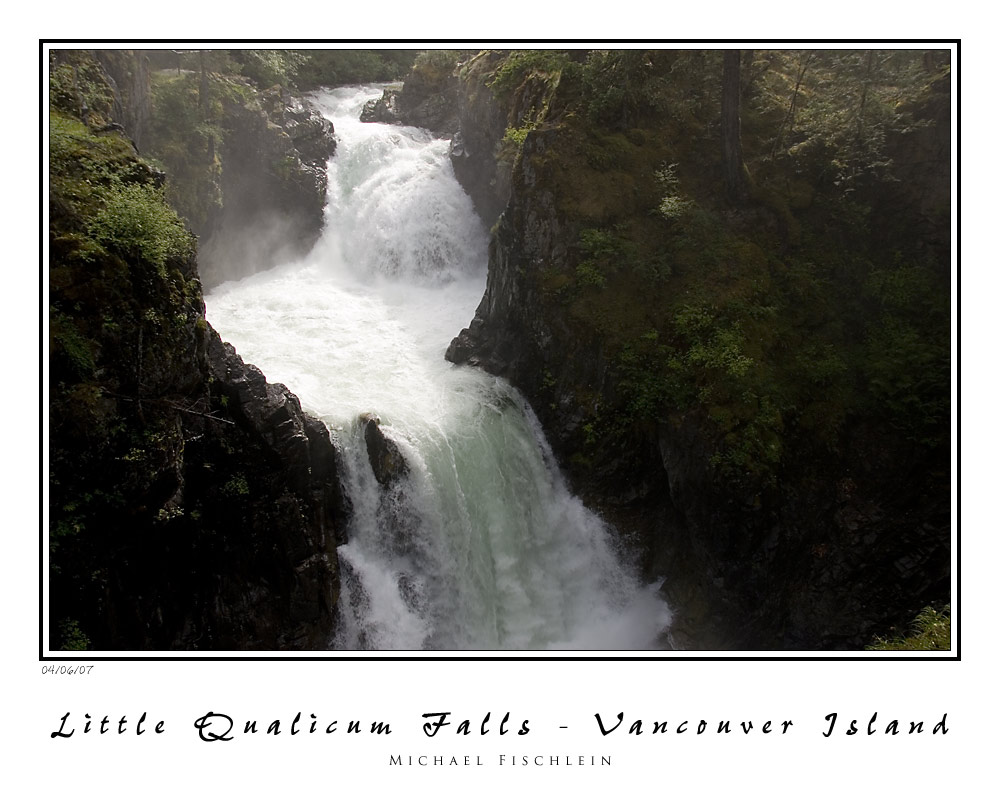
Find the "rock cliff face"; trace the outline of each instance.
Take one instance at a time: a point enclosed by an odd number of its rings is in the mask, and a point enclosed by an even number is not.
[[[70,90],[63,110],[53,106],[50,119],[50,475],[50,644],[51,648],[137,649],[325,649],[332,635],[340,581],[336,555],[344,513],[337,475],[337,453],[324,424],[304,414],[296,397],[283,386],[268,384],[259,370],[244,361],[207,325],[193,241],[159,193],[164,176],[139,160],[127,136],[96,114],[113,108],[90,103],[89,125],[72,116],[78,106]],[[75,70],[110,99],[112,93],[92,61]],[[55,78],[74,75],[66,68]]]
[[[629,375],[610,320],[581,325],[580,309],[615,312],[610,278],[601,305],[587,304],[584,290],[569,291],[580,276],[582,230],[609,220],[623,229],[631,216],[650,214],[640,198],[645,190],[622,169],[613,180],[592,168],[606,157],[591,145],[582,146],[573,121],[540,117],[526,134],[510,173],[509,192],[497,190],[495,161],[504,127],[518,127],[532,79],[501,102],[486,85],[496,62],[485,61],[462,88],[455,168],[488,223],[503,206],[491,240],[487,290],[471,324],[455,338],[445,357],[508,377],[531,401],[576,491],[632,541],[640,541],[647,575],[664,577],[663,591],[677,612],[672,633],[678,647],[736,649],[847,649],[863,647],[877,633],[907,622],[923,604],[948,597],[950,546],[946,456],[938,449],[934,456],[861,416],[849,419],[838,455],[821,454],[807,441],[788,440],[778,481],[765,485],[722,477],[714,467],[718,443],[703,410],[665,409],[657,421],[628,419],[623,400]],[[923,179],[931,185],[935,225],[941,220],[941,185],[947,186],[947,131],[937,126],[910,138],[937,153],[936,173]],[[644,160],[654,165],[671,157],[644,131],[633,131],[610,157],[621,161],[638,148],[654,148]],[[922,229],[913,212],[916,197],[905,190],[871,202],[897,208],[911,231]],[[767,210],[757,210],[758,226],[777,226]],[[897,151],[904,166],[917,157],[909,145]],[[614,313],[643,315],[641,305]],[[892,468],[910,458],[915,469]]]
[[[103,68],[113,93],[112,117],[124,127],[141,153],[146,148],[152,116],[152,99],[150,91],[150,78],[148,60],[135,51],[106,51],[95,51],[96,59]]]
[[[453,72],[454,62],[450,56],[439,51],[427,51],[423,58],[419,58],[402,86],[391,86],[385,89],[382,97],[366,104],[361,116],[361,121],[409,125],[424,128],[443,138],[450,137],[458,128],[455,103],[457,98],[458,81]]]
[[[477,211],[486,224],[492,226],[506,206],[510,190],[511,161],[499,158],[502,144],[511,111],[516,119],[519,108],[512,109],[497,100],[484,82],[497,65],[500,57],[497,53],[485,51],[463,65],[457,89],[457,111],[459,125],[452,140],[451,160],[457,177],[472,199]]]
[[[203,231],[195,231],[202,236],[200,267],[204,282],[210,286],[235,277],[241,277],[308,253],[321,233],[327,186],[326,164],[336,149],[332,124],[303,101],[275,88],[260,94],[260,107],[252,103],[229,102],[224,110],[227,133],[222,146],[221,207]]]

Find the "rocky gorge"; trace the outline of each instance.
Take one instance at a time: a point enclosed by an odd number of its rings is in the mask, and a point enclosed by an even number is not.
[[[445,358],[507,378],[530,402],[573,490],[609,523],[672,608],[671,646],[694,649],[855,649],[907,624],[921,608],[948,603],[951,579],[949,377],[950,70],[939,53],[902,57],[774,51],[742,52],[743,147],[749,184],[744,199],[727,198],[720,159],[721,54],[710,51],[431,51],[418,58],[409,76],[367,106],[361,119],[419,126],[450,142],[452,167],[490,233],[487,288],[470,324],[453,339]],[[295,395],[246,363],[206,323],[201,289],[308,252],[322,228],[327,159],[335,147],[330,124],[282,86],[266,89],[210,69],[154,70],[141,54],[57,53],[52,68],[50,236],[50,480],[51,646],[108,649],[265,649],[325,647],[334,629],[348,507],[328,429],[303,412]],[[407,461],[374,416],[364,419],[364,436],[385,514],[394,515]],[[161,107],[182,124],[158,128],[146,90],[158,81]],[[158,198],[162,186],[200,241],[198,248]],[[125,207],[146,215],[130,228]]]
[[[149,117],[136,129],[136,108],[148,107],[148,65],[142,53],[103,54],[55,52],[51,66],[49,283],[50,489],[50,647],[114,650],[325,648],[332,632],[339,588],[336,546],[341,542],[343,514],[334,447],[325,425],[303,413],[296,396],[282,385],[269,384],[258,368],[244,363],[206,321],[195,241],[161,197],[164,175],[139,158],[133,138],[147,142]],[[231,172],[256,174],[241,161],[254,152],[260,175],[280,157],[287,170],[262,180],[290,224],[317,236],[325,185],[325,158],[334,148],[329,123],[287,98],[277,98],[277,109],[230,111],[242,133],[224,149]],[[209,241],[225,236],[234,206],[248,214],[240,187],[223,177],[221,187],[239,198],[203,224]]]

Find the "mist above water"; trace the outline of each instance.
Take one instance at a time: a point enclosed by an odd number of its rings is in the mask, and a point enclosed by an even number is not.
[[[285,383],[331,428],[343,451],[343,483],[352,505],[347,544],[339,549],[342,583],[339,629],[331,647],[347,649],[643,649],[656,647],[669,623],[669,612],[653,586],[643,586],[616,546],[613,532],[568,491],[531,408],[510,385],[475,368],[451,366],[442,356],[452,337],[469,322],[485,288],[488,236],[451,170],[447,143],[417,129],[357,122],[364,101],[381,94],[381,87],[353,87],[317,94],[315,103],[335,124],[338,152],[331,161],[326,230],[308,258],[217,287],[207,298],[209,320],[247,361],[257,364],[272,381]],[[398,445],[410,468],[390,486],[379,485],[371,469],[359,416],[377,414],[383,433]]]

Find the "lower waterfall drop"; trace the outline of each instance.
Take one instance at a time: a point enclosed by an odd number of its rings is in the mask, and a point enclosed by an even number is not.
[[[468,198],[455,179],[448,156],[449,143],[418,129],[357,121],[365,101],[382,93],[379,86],[341,88],[315,95],[314,102],[335,124],[339,149],[329,165],[327,225],[309,258],[216,287],[206,298],[210,322],[245,358],[297,393],[304,407],[329,425],[343,452],[343,483],[351,508],[346,544],[340,547],[341,597],[334,649],[422,650],[645,649],[662,647],[671,614],[654,585],[644,585],[617,547],[613,532],[569,492],[533,412],[518,392],[506,382],[474,368],[453,366],[442,357],[452,337],[467,324],[485,288],[488,237]]]

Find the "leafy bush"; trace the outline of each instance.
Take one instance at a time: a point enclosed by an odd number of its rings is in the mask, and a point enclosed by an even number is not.
[[[249,484],[244,474],[240,473],[235,473],[221,488],[222,493],[227,496],[234,497],[248,496],[250,493]]]
[[[629,416],[638,421],[656,420],[664,418],[670,405],[681,389],[677,384],[677,362],[671,349],[659,342],[659,332],[652,328],[623,346],[616,360],[616,369],[619,375],[618,388]]]
[[[81,629],[78,621],[71,619],[63,619],[59,625],[60,647],[57,649],[66,650],[86,650],[90,648],[91,642]]]
[[[665,193],[657,209],[660,215],[669,220],[676,220],[681,218],[694,206],[693,202],[681,196],[680,191],[680,181],[676,174],[677,163],[663,165],[655,174],[657,181]]]
[[[508,127],[505,132],[502,143],[511,145],[518,148],[522,146],[529,132],[533,129],[533,125],[530,123],[518,128]]]
[[[670,275],[671,269],[664,253],[653,251],[643,254],[638,245],[626,235],[614,229],[583,229],[580,234],[579,247],[587,257],[581,261],[576,270],[578,279],[582,284],[604,286],[606,275],[622,272],[638,278],[642,283],[659,284]]]
[[[600,269],[594,261],[588,260],[579,264],[576,269],[576,273],[577,281],[580,286],[588,287],[601,288],[605,287],[607,282]]]
[[[185,261],[193,255],[195,242],[177,215],[167,204],[160,189],[148,184],[114,182],[106,193],[104,207],[89,221],[88,231],[91,237],[109,250],[127,258],[140,258],[153,265],[164,275],[168,261]]]
[[[95,370],[94,353],[94,344],[82,335],[72,319],[54,309],[50,309],[50,326],[51,358],[60,365],[65,363],[68,372],[82,379],[92,376]]]

